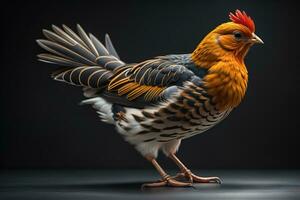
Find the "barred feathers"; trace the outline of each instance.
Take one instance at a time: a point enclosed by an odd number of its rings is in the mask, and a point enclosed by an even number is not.
[[[50,63],[60,65],[65,67],[57,70],[51,76],[56,80],[66,82],[75,85],[93,88],[101,88],[107,85],[114,73],[112,71],[120,67],[124,66],[124,63],[119,58],[114,48],[108,35],[105,38],[106,47],[94,36],[91,34],[87,35],[80,25],[77,25],[77,30],[78,34],[74,32],[68,27],[64,25],[60,28],[52,24],[53,31],[43,29],[43,33],[47,40],[43,39],[37,40],[37,43],[44,49],[50,53],[38,54],[39,60]]]

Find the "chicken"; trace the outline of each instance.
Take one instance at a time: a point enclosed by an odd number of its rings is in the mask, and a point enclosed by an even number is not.
[[[59,81],[82,87],[84,95],[87,99],[82,101],[82,104],[91,104],[96,110],[103,122],[113,124],[124,139],[135,147],[156,169],[162,178],[158,182],[143,184],[148,187],[167,186],[190,186],[194,183],[220,183],[220,179],[216,177],[200,177],[191,172],[175,155],[182,140],[204,132],[214,126],[228,116],[231,111],[240,104],[246,92],[248,77],[247,69],[243,60],[252,44],[264,42],[255,33],[255,25],[252,19],[244,12],[238,11],[229,14],[230,22],[219,25],[204,38],[192,53],[160,56],[139,63],[127,64],[120,59],[108,35],[105,39],[105,46],[92,34],[87,35],[80,25],[77,25],[78,35],[65,25],[60,28],[56,26],[52,26],[53,31],[42,30],[47,40],[41,39],[36,42],[49,53],[38,54],[38,60],[62,66],[52,73],[53,79]],[[160,150],[168,157],[172,159],[181,171],[177,176],[172,177],[163,170],[156,160],[158,154]]]

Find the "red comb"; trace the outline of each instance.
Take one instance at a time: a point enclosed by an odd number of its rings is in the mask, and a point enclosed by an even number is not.
[[[244,26],[248,27],[251,32],[254,32],[255,30],[255,25],[253,21],[250,16],[247,15],[245,11],[241,12],[240,10],[236,10],[235,14],[234,14],[230,12],[229,17],[232,22],[244,25]]]

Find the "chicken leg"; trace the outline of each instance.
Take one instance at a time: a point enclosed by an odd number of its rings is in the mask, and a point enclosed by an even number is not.
[[[174,179],[176,178],[173,178],[164,171],[158,163],[153,157],[146,157],[152,164],[156,169],[162,178],[162,179],[156,182],[150,183],[146,183],[141,186],[144,187],[159,187],[166,186],[179,187],[183,187],[192,186],[192,184],[188,182],[181,182]]]
[[[181,172],[179,173],[174,177],[173,177],[174,179],[179,178],[184,178],[188,179],[190,183],[194,183],[192,182],[199,183],[216,183],[220,184],[221,182],[221,180],[217,177],[203,177],[197,176],[190,171],[177,157],[175,154],[171,153],[169,156],[175,163],[180,169]]]

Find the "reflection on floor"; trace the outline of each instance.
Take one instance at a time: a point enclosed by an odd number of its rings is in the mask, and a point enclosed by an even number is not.
[[[55,200],[75,200],[128,199],[132,200],[136,199],[140,200],[145,199],[153,200],[160,199],[172,200],[183,199],[187,200],[192,199],[202,200],[211,199],[217,200],[254,199],[258,200],[263,199],[277,200],[288,199],[300,199],[300,171],[266,171],[241,171],[237,170],[215,171],[194,171],[203,176],[219,176],[223,181],[222,185],[210,184],[195,184],[194,187],[184,188],[172,188],[168,187],[162,188],[141,189],[141,184],[148,181],[152,181],[159,178],[155,172],[151,170],[52,170],[9,170],[0,172],[0,199],[11,199],[34,200],[32,199]]]

